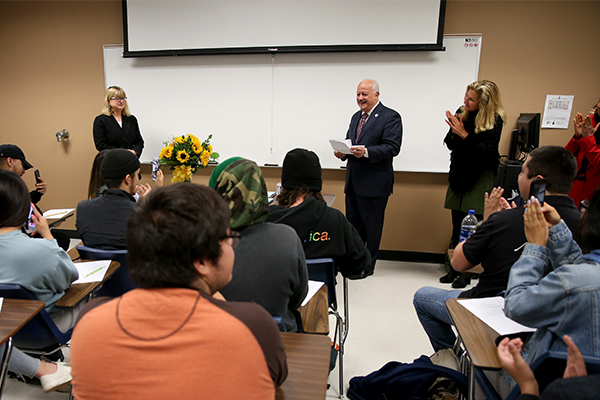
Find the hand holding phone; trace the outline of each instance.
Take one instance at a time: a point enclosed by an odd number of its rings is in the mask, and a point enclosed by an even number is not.
[[[156,181],[157,177],[157,172],[159,169],[159,162],[158,158],[154,157],[151,162],[152,168],[152,180],[155,181]]]
[[[36,169],[34,172],[35,180],[36,178],[36,183],[38,184],[42,183],[42,181],[40,177],[40,174],[39,169]]]
[[[538,199],[542,208],[544,205],[545,195],[547,180],[544,178],[535,178],[531,183],[529,194],[530,197],[534,197]]]

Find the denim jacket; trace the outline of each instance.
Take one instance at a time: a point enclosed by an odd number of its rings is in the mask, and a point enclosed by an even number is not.
[[[538,356],[549,350],[567,351],[562,335],[568,334],[584,355],[600,356],[600,249],[584,255],[577,244],[573,241],[571,232],[562,220],[560,223],[550,228],[547,247],[528,243],[519,259],[511,269],[505,300],[505,314],[510,318],[520,323],[538,329],[524,348],[524,358],[530,363]],[[555,270],[543,277],[544,267],[551,262]]]

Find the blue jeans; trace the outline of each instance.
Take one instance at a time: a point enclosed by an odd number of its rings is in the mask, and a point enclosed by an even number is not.
[[[413,304],[419,319],[430,340],[435,351],[447,348],[452,348],[456,340],[456,337],[452,328],[452,321],[445,305],[446,301],[453,298],[458,298],[463,291],[461,290],[447,290],[431,287],[422,287],[414,294]]]

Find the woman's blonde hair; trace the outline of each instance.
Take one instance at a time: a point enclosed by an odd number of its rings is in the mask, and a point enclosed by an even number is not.
[[[467,86],[466,93],[470,90],[475,91],[479,97],[479,110],[475,120],[475,133],[493,129],[495,123],[496,115],[500,116],[505,123],[506,119],[506,114],[503,107],[498,87],[494,82],[487,80],[472,82]],[[463,105],[458,116],[463,120],[467,118],[468,114]]]
[[[117,86],[109,86],[106,90],[104,100],[104,105],[101,113],[108,116],[112,116],[112,113],[110,105],[110,97],[126,97],[125,91],[121,88]],[[129,110],[127,100],[125,100],[125,104],[124,108],[121,113],[126,116],[130,116],[131,114]]]

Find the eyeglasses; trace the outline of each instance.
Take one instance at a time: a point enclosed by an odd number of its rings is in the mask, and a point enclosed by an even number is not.
[[[232,239],[232,243],[231,244],[233,248],[235,248],[239,245],[241,238],[241,233],[235,231],[231,231],[230,234],[225,236],[224,238],[230,238]]]
[[[111,97],[110,100],[121,101],[126,101],[127,99],[127,97]]]

